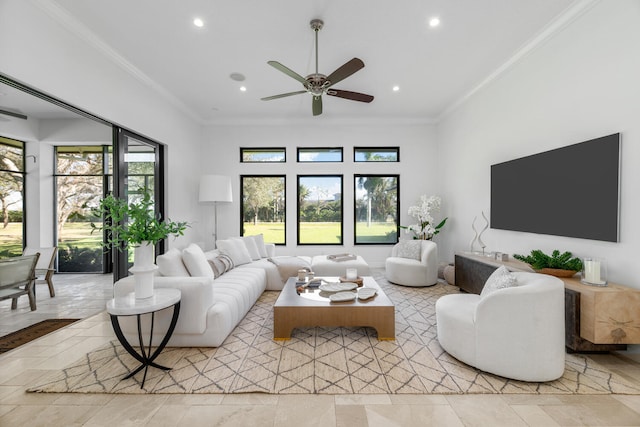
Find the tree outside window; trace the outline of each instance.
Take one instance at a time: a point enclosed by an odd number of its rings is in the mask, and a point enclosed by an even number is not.
[[[101,233],[92,233],[91,222],[100,222],[102,218],[94,218],[91,211],[98,206],[100,200],[104,195],[105,180],[109,178],[104,174],[105,156],[108,146],[61,146],[56,148],[57,229],[58,263],[58,272],[103,272],[103,250],[102,243],[103,237]]]
[[[398,242],[399,183],[399,175],[355,175],[355,244],[394,244]]]
[[[241,236],[262,234],[265,242],[280,244],[286,244],[286,221],[285,176],[241,176],[241,197],[242,201],[241,212]]]
[[[24,230],[23,224],[24,214],[23,192],[24,188],[24,143],[6,138],[0,137],[0,257],[18,256],[22,254]]]

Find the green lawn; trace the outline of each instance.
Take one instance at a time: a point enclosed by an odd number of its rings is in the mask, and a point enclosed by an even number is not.
[[[340,244],[340,223],[330,222],[324,222],[316,223],[310,222],[300,223],[301,236],[300,243],[336,244]],[[373,223],[368,228],[366,222],[357,222],[356,229],[359,243],[395,243],[395,237],[392,233],[397,230],[395,223]],[[285,231],[284,223],[257,223],[255,226],[251,221],[243,224],[244,230],[244,235],[248,235],[263,234],[265,242],[272,243],[284,243]]]
[[[368,226],[366,222],[356,222],[356,229],[357,243],[396,243],[396,238],[395,234],[397,227],[395,223],[387,222],[375,222]]]

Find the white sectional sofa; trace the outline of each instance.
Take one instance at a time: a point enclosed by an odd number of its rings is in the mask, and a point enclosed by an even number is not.
[[[299,268],[314,269],[314,260],[320,271],[314,271],[316,275],[344,276],[346,268],[358,265],[359,275],[370,275],[369,268],[362,258],[344,263],[326,262],[327,256],[309,257],[275,257],[275,245],[263,243],[261,235],[217,241],[218,250],[203,252],[199,246],[192,244],[181,251],[174,248],[156,259],[160,275],[155,278],[154,286],[158,288],[176,288],[182,291],[180,315],[174,332],[168,344],[175,347],[219,347],[265,290],[277,291],[282,289],[287,277],[295,276]],[[171,320],[171,310],[165,310],[156,314],[154,329],[160,332],[154,335],[153,342],[159,343]],[[114,286],[114,297],[122,297],[134,291],[134,278],[130,276],[116,282]],[[130,342],[137,342],[137,327],[134,317],[119,319],[124,333]]]

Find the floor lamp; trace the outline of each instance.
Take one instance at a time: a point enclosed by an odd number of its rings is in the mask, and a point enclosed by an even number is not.
[[[200,178],[199,195],[199,202],[205,203],[209,203],[213,202],[215,211],[214,226],[214,248],[216,247],[217,233],[217,207],[219,202],[232,202],[232,196],[231,177],[220,175],[205,175]]]

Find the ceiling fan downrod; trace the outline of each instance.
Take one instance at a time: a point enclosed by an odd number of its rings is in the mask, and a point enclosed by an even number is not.
[[[315,70],[315,74],[318,74],[318,34],[319,30],[323,28],[324,23],[322,20],[318,19],[314,19],[310,21],[310,25],[315,34],[315,63],[316,65]]]

